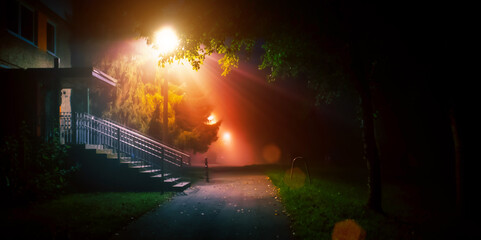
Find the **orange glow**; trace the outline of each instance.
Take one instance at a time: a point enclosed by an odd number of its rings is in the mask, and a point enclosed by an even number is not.
[[[332,234],[332,239],[357,239],[361,240],[365,239],[366,235],[366,233],[364,229],[354,220],[350,219],[346,219],[346,220],[338,222],[335,225]]]
[[[266,162],[267,161],[269,163],[275,163],[279,161],[281,157],[281,151],[279,147],[277,145],[273,144],[269,144],[265,146],[264,146],[262,150],[262,156]]]
[[[227,132],[223,134],[223,137],[224,143],[229,144],[231,141],[231,134],[228,132]]]
[[[165,54],[170,52],[174,50],[179,44],[179,40],[175,32],[172,28],[168,27],[164,27],[164,28],[155,33],[154,40],[155,38],[154,43],[156,48],[160,53],[161,54]]]
[[[194,70],[187,60],[178,59],[174,60],[172,64],[166,64],[165,67],[157,67],[159,54],[153,51],[153,45],[147,45],[145,39],[139,39],[126,42],[120,42],[109,47],[113,53],[129,53],[145,66],[144,70],[146,75],[146,79],[155,79],[160,82],[163,78],[167,78],[171,84],[178,86],[181,91],[185,90],[186,92],[191,90],[200,91],[203,95],[208,96],[209,102],[213,108],[211,114],[206,116],[204,120],[205,124],[218,124],[221,118],[222,120],[218,133],[219,139],[211,144],[207,152],[192,154],[192,165],[204,166],[204,159],[208,158],[209,162],[209,166],[244,166],[262,162],[266,162],[259,153],[255,152],[253,145],[252,137],[249,133],[251,124],[243,121],[250,115],[245,115],[247,111],[262,118],[266,113],[258,111],[257,105],[252,104],[248,95],[239,92],[232,81],[226,81],[228,78],[221,76],[222,70],[217,62],[222,56],[215,54],[206,58],[204,64],[198,71]],[[242,74],[247,80],[253,78],[253,76]],[[258,78],[259,82],[263,83],[264,79]],[[247,70],[245,74],[250,73]]]
[[[207,124],[212,125],[217,123],[216,119],[214,114],[212,114],[206,119],[208,120]]]

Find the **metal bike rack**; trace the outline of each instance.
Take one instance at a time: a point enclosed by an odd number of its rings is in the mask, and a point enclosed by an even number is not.
[[[292,160],[291,168],[290,179],[292,180],[293,171],[294,165],[296,161],[296,160],[300,159],[304,160],[304,163],[308,177],[309,181],[309,184],[311,184],[311,180],[309,171],[308,167],[307,160],[300,156],[296,157]]]

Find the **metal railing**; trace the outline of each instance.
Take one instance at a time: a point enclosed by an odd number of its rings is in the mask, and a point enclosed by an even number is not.
[[[134,160],[142,161],[156,167],[162,167],[164,163],[168,163],[178,167],[185,165],[190,165],[190,155],[179,150],[161,143],[134,130],[109,120],[102,119],[86,113],[68,113],[62,112],[60,118],[60,134],[61,142],[67,144],[78,144],[101,145],[112,149],[117,153],[120,160],[120,154],[130,157]]]

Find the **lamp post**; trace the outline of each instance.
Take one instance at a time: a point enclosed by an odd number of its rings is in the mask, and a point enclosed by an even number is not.
[[[163,81],[163,83],[162,90],[164,99],[163,106],[163,118],[162,137],[164,142],[167,143],[168,143],[168,79],[165,77]]]
[[[155,47],[158,51],[159,56],[165,55],[170,52],[174,50],[178,45],[179,41],[175,32],[172,28],[166,27],[155,33],[154,38],[154,43]],[[168,144],[168,79],[164,78],[162,86],[162,90],[164,99],[163,106],[163,116],[162,137],[164,142]]]

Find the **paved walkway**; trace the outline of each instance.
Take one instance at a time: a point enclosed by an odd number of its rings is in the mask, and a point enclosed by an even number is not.
[[[115,235],[112,239],[247,239],[291,239],[292,235],[289,227],[290,223],[288,218],[283,211],[283,207],[276,197],[276,190],[268,178],[260,173],[245,171],[215,171],[210,174],[210,183],[203,182],[195,185],[155,210],[140,218]]]

